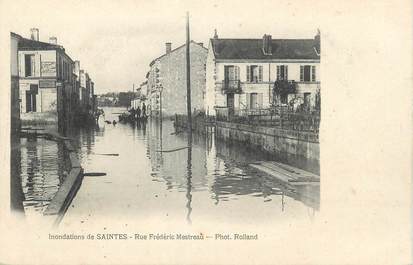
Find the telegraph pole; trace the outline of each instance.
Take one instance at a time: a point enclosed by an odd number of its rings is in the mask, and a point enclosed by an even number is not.
[[[187,93],[187,111],[188,121],[187,123],[189,136],[191,139],[192,135],[192,129],[191,108],[191,96],[190,69],[190,41],[189,20],[189,14],[187,11],[186,22],[186,63]]]

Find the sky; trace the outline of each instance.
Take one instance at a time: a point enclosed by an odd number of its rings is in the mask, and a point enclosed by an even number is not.
[[[317,12],[301,8],[297,1],[295,5],[285,1],[184,1],[87,1],[17,1],[8,4],[8,12],[16,13],[13,21],[9,21],[9,30],[26,37],[30,37],[30,28],[34,27],[39,28],[40,41],[48,42],[49,36],[57,37],[58,44],[63,45],[69,56],[74,60],[80,60],[81,68],[87,71],[95,83],[95,90],[97,94],[115,91],[127,91],[143,82],[151,61],[165,53],[165,42],[172,42],[172,49],[185,43],[185,17],[188,10],[190,17],[191,39],[197,42],[203,42],[206,47],[216,28],[220,38],[260,38],[265,34],[271,34],[273,38],[313,38],[319,26],[317,22]]]

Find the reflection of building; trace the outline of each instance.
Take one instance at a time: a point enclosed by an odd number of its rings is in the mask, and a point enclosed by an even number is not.
[[[320,54],[320,37],[318,33],[314,39],[272,39],[271,35],[264,35],[262,39],[221,39],[216,35],[210,40],[207,61],[205,111],[215,116],[215,107],[227,107],[235,109],[246,109],[267,108],[272,104],[288,104],[294,99],[300,99],[303,103],[315,107],[317,95],[320,88],[319,74]],[[285,92],[274,95],[274,85],[277,80],[285,82],[287,89],[291,83],[296,84],[296,91]]]
[[[187,112],[186,105],[186,45],[182,45],[172,51],[171,43],[166,43],[166,50],[165,54],[153,60],[150,65],[150,70],[147,75],[147,84],[149,103],[153,116],[159,115],[162,107],[162,116],[170,116],[176,114],[184,114]],[[203,103],[205,87],[205,65],[207,53],[207,49],[203,47],[203,43],[197,43],[192,41],[190,44],[191,73],[191,103],[192,109],[203,110]]]
[[[152,170],[156,172],[156,177],[160,177],[164,179],[170,189],[173,186],[183,189],[187,189],[188,176],[191,180],[191,188],[195,189],[204,186],[207,181],[206,176],[207,170],[205,166],[206,152],[203,144],[197,144],[195,140],[190,153],[188,156],[188,149],[171,152],[160,152],[188,146],[188,141],[185,135],[178,136],[171,134],[174,130],[172,121],[166,120],[162,121],[152,120],[147,124],[150,136],[148,140],[148,152],[151,160]],[[190,166],[190,170],[188,170],[188,166]]]

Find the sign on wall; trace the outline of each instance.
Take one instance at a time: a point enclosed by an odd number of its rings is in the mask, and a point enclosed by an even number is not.
[[[55,76],[56,74],[56,62],[52,61],[42,61],[41,64],[41,72],[42,76]]]
[[[42,88],[52,88],[56,87],[56,82],[53,80],[39,80],[39,87]]]

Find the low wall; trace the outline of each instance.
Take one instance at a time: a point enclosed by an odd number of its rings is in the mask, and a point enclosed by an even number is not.
[[[64,146],[64,150],[68,155],[70,166],[71,169],[48,206],[45,210],[43,214],[55,216],[54,226],[58,226],[63,217],[80,187],[83,180],[83,170],[80,163],[76,153],[76,150],[72,144],[70,139],[62,136],[55,132],[50,131],[48,132],[40,132],[40,134],[36,131],[32,133],[26,133],[22,132],[22,135],[42,136],[47,139],[62,143]]]
[[[269,153],[273,154],[284,153],[302,157],[319,162],[319,146],[318,133],[297,131],[293,130],[286,130],[277,128],[256,126],[234,123],[216,121],[216,137],[229,142],[234,141],[243,143],[252,146]]]

